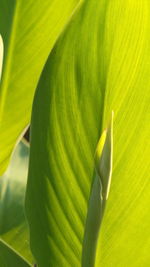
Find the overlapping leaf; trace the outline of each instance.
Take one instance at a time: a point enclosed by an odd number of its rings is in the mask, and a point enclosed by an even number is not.
[[[1,177],[0,182],[0,266],[3,267],[18,267],[29,266],[34,262],[30,251],[29,244],[29,239],[28,228],[24,213],[24,198],[26,186],[27,174],[28,165],[29,149],[21,141],[18,145],[13,156],[11,163],[6,173]]]
[[[109,267],[132,266],[130,267],[149,266],[150,261],[149,250],[149,197],[150,183],[148,177],[150,170],[146,163],[150,151],[148,143],[149,122],[148,124],[149,105],[147,98],[150,86],[150,59],[149,42],[150,18],[149,14],[150,6],[149,0],[123,0],[97,1],[87,0],[67,28],[65,32],[53,50],[42,75],[35,98],[32,122],[32,134],[31,155],[27,196],[27,213],[30,224],[32,249],[41,267],[48,266],[81,266],[81,257],[85,223],[88,202],[94,169],[94,156],[97,143],[101,132],[107,125],[111,110],[115,112],[114,125],[114,164],[111,190],[99,240],[95,266]],[[44,104],[46,108],[42,109]]]
[[[2,36],[4,44],[4,59],[2,77],[0,91],[0,173],[2,174],[6,167],[12,151],[16,142],[29,123],[32,103],[34,92],[41,72],[49,53],[60,33],[71,16],[79,1],[77,0],[52,0],[54,1],[48,0],[41,2],[41,0],[36,1],[32,0],[25,1],[23,0],[0,0],[0,33]]]

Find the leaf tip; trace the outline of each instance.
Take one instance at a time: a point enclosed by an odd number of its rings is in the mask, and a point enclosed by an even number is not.
[[[104,130],[99,140],[96,150],[95,156],[95,160],[96,170],[100,179],[102,186],[102,195],[103,199],[108,199],[108,195],[109,195],[111,181],[112,171],[112,167],[113,147],[113,125],[114,111],[112,110],[111,114],[111,118],[109,123],[107,129]]]

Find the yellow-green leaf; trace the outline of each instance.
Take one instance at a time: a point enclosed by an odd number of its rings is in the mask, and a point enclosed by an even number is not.
[[[150,51],[149,47],[150,39],[150,0],[143,0],[87,0],[68,26],[51,53],[40,80],[34,101],[32,123],[31,153],[26,205],[31,235],[31,246],[34,254],[41,267],[47,265],[67,267],[72,266],[80,267],[86,218],[91,185],[93,180],[94,166],[94,157],[97,144],[103,130],[107,127],[110,114],[114,109],[114,163],[112,175],[112,182],[98,242],[95,267],[114,267],[126,266],[130,267],[149,266],[150,258],[149,250],[150,242],[149,238],[150,232],[149,223],[150,219],[149,210],[150,201],[149,197],[150,185],[150,167],[147,163],[150,154],[149,137],[150,126],[149,121],[150,107],[148,97],[150,93]]]
[[[0,33],[2,36],[4,44],[4,59],[1,83],[0,86],[0,173],[2,174],[6,168],[9,159],[13,149],[18,140],[22,136],[25,129],[28,125],[30,121],[32,102],[37,83],[43,67],[48,56],[56,40],[70,18],[79,1],[80,0],[46,0],[42,2],[39,0],[33,1],[35,0],[0,0]]]

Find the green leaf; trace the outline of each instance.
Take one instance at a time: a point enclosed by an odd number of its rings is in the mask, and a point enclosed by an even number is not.
[[[16,254],[16,252],[12,250],[13,249],[9,247],[5,242],[1,241],[1,238],[0,240],[0,261],[1,267],[11,267],[13,263],[13,266],[16,267],[27,267],[31,266],[30,264],[23,259],[20,255]]]
[[[65,25],[71,16],[79,1],[80,0],[48,0],[41,2],[41,0],[36,1],[32,0],[25,1],[21,0],[0,0],[0,33],[2,36],[4,44],[4,59],[0,92],[0,174],[2,174],[6,168],[9,159],[17,140],[20,139],[24,132],[30,121],[30,117],[33,97],[36,86],[43,67],[50,51],[59,35],[62,31]]]
[[[108,197],[111,180],[112,167],[113,139],[113,122],[112,120],[107,130],[104,131],[98,143],[95,156],[96,160],[96,171],[94,175],[93,181],[88,208],[88,212],[86,222],[85,229],[83,246],[82,253],[82,267],[89,267],[94,266],[95,262],[95,257],[98,237],[99,235],[100,227],[104,213],[106,204],[106,201]]]
[[[33,258],[30,251],[29,244],[29,239],[28,228],[24,213],[24,198],[26,186],[27,171],[28,167],[29,148],[21,142],[17,146],[13,156],[9,167],[6,173],[1,177],[0,182],[0,266],[3,267],[7,266],[10,267],[15,267],[30,266],[29,262],[33,264]]]
[[[30,226],[32,251],[41,267],[47,265],[67,267],[72,266],[81,266],[81,260],[83,240],[88,203],[94,170],[94,157],[96,146],[103,129],[107,127],[110,114],[114,109],[114,149],[112,183],[98,242],[95,267],[114,267],[127,266],[132,267],[149,266],[150,258],[149,250],[150,242],[149,238],[150,232],[149,222],[150,218],[149,207],[150,201],[149,197],[150,185],[149,179],[150,165],[146,164],[150,154],[149,137],[149,104],[148,97],[150,89],[150,52],[149,48],[150,38],[150,18],[149,14],[150,6],[150,0],[117,0],[99,1],[87,0],[71,22],[53,50],[46,65],[38,86],[33,107],[31,153],[26,205],[28,218]]]

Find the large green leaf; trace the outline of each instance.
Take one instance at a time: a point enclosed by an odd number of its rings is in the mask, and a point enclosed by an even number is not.
[[[29,148],[21,142],[18,145],[15,151],[10,165],[6,173],[1,177],[0,182],[0,266],[3,267],[7,266],[10,267],[15,267],[30,266],[29,262],[33,264],[33,259],[30,251],[29,244],[29,239],[28,228],[24,213],[24,198],[26,186],[28,163],[29,152]]]
[[[60,33],[69,19],[79,0],[46,0],[42,2],[39,0],[0,0],[0,33],[2,36],[4,44],[4,59],[2,77],[0,91],[0,173],[2,174],[6,167],[12,151],[16,142],[29,123],[32,103],[34,92],[41,72],[49,53]]]
[[[143,266],[148,267],[150,260],[149,248],[150,242],[149,236],[150,232],[149,223],[150,219],[149,206],[150,202],[149,197],[150,184],[149,179],[150,167],[145,164],[150,153],[149,141],[149,103],[147,99],[150,89],[150,52],[149,48],[150,38],[150,18],[149,14],[150,6],[150,0],[101,0],[87,0],[71,22],[53,50],[47,63],[38,86],[33,108],[32,127],[31,154],[27,195],[27,212],[31,234],[31,247],[40,267],[49,266],[81,266],[81,257],[86,215],[94,168],[94,156],[97,143],[102,131],[107,125],[111,110],[114,110],[114,163],[111,189],[98,243],[95,266],[107,267],[122,266],[136,267]]]

